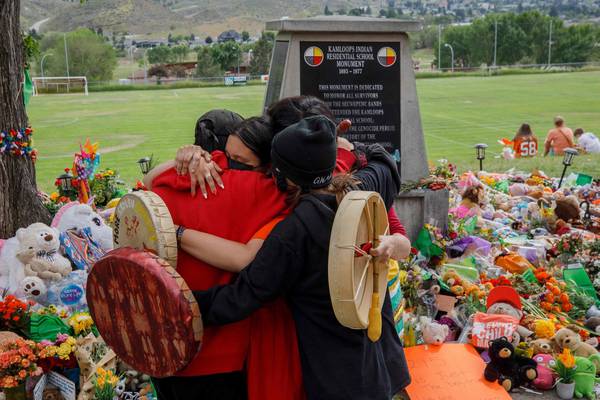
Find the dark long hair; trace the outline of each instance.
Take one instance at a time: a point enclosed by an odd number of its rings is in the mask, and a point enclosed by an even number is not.
[[[273,135],[271,127],[266,118],[262,117],[250,117],[239,124],[231,134],[238,137],[247,147],[255,153],[260,160],[261,167],[271,162],[271,146]]]
[[[518,137],[534,135],[529,124],[525,123],[523,123],[519,128],[516,133],[515,138],[512,140],[516,140]]]
[[[330,119],[335,123],[336,119],[332,112],[324,101],[314,96],[295,96],[282,99],[275,103],[268,108],[267,112],[272,128],[274,135],[287,127],[298,122],[303,119],[311,116],[322,115]]]

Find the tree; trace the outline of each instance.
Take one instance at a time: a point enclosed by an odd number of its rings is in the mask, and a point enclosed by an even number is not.
[[[162,64],[166,63],[173,62],[175,58],[172,53],[171,48],[165,45],[162,45],[152,48],[147,51],[148,62],[151,64]]]
[[[183,45],[178,45],[171,48],[170,53],[171,53],[169,59],[173,59],[178,62],[182,62],[186,60],[187,55],[189,52],[189,48],[187,45],[181,44]]]
[[[211,36],[207,36],[205,39],[205,43],[208,44],[212,44],[213,42],[213,40]]]
[[[214,59],[212,55],[211,50],[209,46],[203,46],[198,49],[197,56],[197,61],[196,76],[201,77],[217,77],[222,75],[222,71],[220,66]]]
[[[240,61],[241,54],[241,50],[239,44],[234,41],[227,41],[210,47],[213,58],[215,62],[219,64],[222,70],[227,71],[238,65]]]
[[[250,37],[249,32],[245,31],[242,31],[241,35],[242,41],[242,42],[246,42],[248,41]]]
[[[250,61],[250,73],[254,75],[267,74],[269,70],[274,40],[273,36],[267,33],[263,32],[254,47],[252,58]]]
[[[327,4],[324,9],[324,15],[329,16],[329,15],[333,15],[333,14],[330,10]]]
[[[1,152],[0,157],[0,210],[0,238],[12,237],[18,228],[25,227],[35,222],[50,223],[50,214],[43,205],[38,193],[35,176],[35,169],[32,160],[27,157],[13,155]],[[3,10],[0,14],[0,77],[0,131],[9,131],[13,129],[24,129],[28,124],[23,99],[23,93],[20,89],[23,76],[24,59],[20,23],[20,0],[4,1],[2,5]]]
[[[87,29],[80,29],[66,34],[69,68],[69,74],[72,76],[85,76],[91,81],[106,81],[112,79],[113,72],[117,65],[115,49],[100,36],[93,32]],[[48,75],[62,76],[66,76],[65,53],[64,36],[62,35],[51,37],[51,47],[48,49],[53,53],[53,57],[47,58],[47,65]]]
[[[155,76],[157,79],[157,85],[158,85],[162,84],[161,79],[168,76],[169,75],[168,70],[163,64],[156,64],[158,65],[153,65],[148,71],[148,75],[151,76]]]

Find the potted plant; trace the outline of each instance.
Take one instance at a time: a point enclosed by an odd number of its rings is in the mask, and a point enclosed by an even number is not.
[[[575,384],[573,379],[575,374],[575,358],[571,353],[569,349],[564,349],[562,354],[559,355],[555,358],[555,362],[551,369],[557,374],[558,378],[556,388],[557,395],[562,399],[572,399],[574,395]]]

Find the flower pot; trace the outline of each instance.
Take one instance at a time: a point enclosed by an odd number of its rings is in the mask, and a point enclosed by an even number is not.
[[[572,383],[568,383],[558,382],[556,386],[556,392],[559,398],[567,400],[572,399],[574,395],[575,384],[573,381]]]
[[[5,399],[8,400],[25,400],[28,398],[27,397],[25,385],[24,383],[18,386],[10,388],[2,388],[3,391],[5,395]]]

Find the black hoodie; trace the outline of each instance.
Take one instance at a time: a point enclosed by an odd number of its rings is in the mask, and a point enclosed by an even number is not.
[[[305,195],[291,215],[277,225],[267,239],[253,262],[241,272],[237,280],[231,285],[216,287],[204,292],[195,292],[205,324],[225,324],[243,319],[263,304],[283,295],[290,305],[295,320],[302,366],[304,385],[308,399],[358,399],[387,400],[410,383],[404,354],[394,326],[391,307],[388,294],[384,305],[382,338],[374,343],[368,339],[366,330],[356,330],[344,327],[337,321],[331,304],[328,281],[328,253],[330,237],[337,204],[334,195]],[[389,208],[398,189],[393,172],[385,162],[372,161],[354,176],[361,181],[360,189],[379,192]]]

